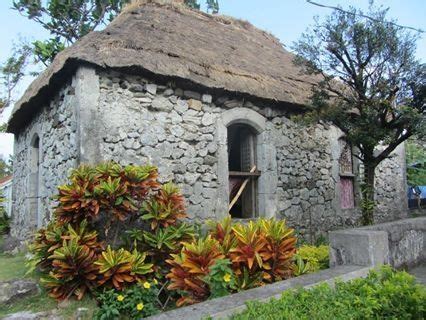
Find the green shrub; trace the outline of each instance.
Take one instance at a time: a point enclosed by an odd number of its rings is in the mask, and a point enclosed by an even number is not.
[[[353,280],[347,283],[338,282],[333,290],[328,284],[319,285],[311,289],[302,289],[285,291],[280,299],[274,299],[267,303],[253,302],[248,303],[246,312],[232,316],[233,320],[254,319],[374,319],[426,319],[426,290],[424,286],[416,284],[413,277],[405,272],[397,272],[387,266],[378,271],[371,271],[367,278]]]
[[[0,235],[8,234],[10,229],[10,219],[6,214],[2,215],[0,212]]]
[[[0,235],[8,234],[10,230],[10,219],[7,215],[5,210],[3,206],[3,202],[6,200],[0,192]]]
[[[308,265],[309,272],[315,272],[319,270],[325,269],[329,267],[329,247],[326,245],[314,246],[308,245],[304,245],[297,249],[297,256],[301,258],[306,266]]]
[[[105,290],[97,296],[100,307],[95,315],[95,319],[104,320],[124,318],[137,319],[153,315],[159,312],[159,307],[157,301],[158,289],[154,283],[144,282],[128,288],[123,291],[111,290]]]
[[[233,272],[231,268],[231,263],[229,259],[218,259],[210,269],[209,274],[203,279],[208,285],[210,289],[210,298],[215,298],[225,296],[230,294],[233,288],[235,290],[235,277]]]

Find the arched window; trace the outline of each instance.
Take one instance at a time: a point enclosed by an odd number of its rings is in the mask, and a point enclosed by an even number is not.
[[[340,201],[342,209],[349,209],[354,208],[355,204],[354,191],[354,180],[353,161],[352,148],[350,144],[345,140],[341,138],[339,141],[340,154],[339,161],[340,190]]]
[[[40,152],[40,141],[39,137],[36,133],[31,140],[30,151],[30,161],[29,192],[29,214],[30,214],[34,224],[38,227],[41,225],[39,207],[39,200],[40,196],[39,191],[39,182]]]
[[[257,161],[256,156],[256,131],[247,124],[236,123],[231,125],[227,128],[228,132],[228,161],[229,177],[230,213],[232,217],[239,218],[250,218],[256,216],[257,208],[257,180],[260,175],[256,165]]]

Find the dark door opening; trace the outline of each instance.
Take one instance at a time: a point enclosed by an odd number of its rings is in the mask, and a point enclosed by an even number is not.
[[[229,202],[233,204],[229,212],[233,218],[251,218],[256,216],[257,210],[257,179],[260,174],[256,167],[256,132],[249,126],[242,124],[235,124],[228,127],[228,154],[230,197]],[[232,200],[239,198],[236,202]]]
[[[32,216],[33,223],[36,227],[40,227],[41,223],[40,219],[39,196],[39,173],[40,161],[39,157],[40,139],[38,135],[35,135],[32,140],[31,144],[30,163],[30,168],[29,191],[29,211]]]

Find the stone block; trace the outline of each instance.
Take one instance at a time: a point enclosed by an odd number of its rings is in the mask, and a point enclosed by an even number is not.
[[[188,104],[189,108],[199,111],[203,110],[202,109],[202,102],[198,100],[193,99],[189,99],[188,102]]]
[[[339,265],[377,266],[389,263],[389,252],[388,237],[386,232],[382,231],[355,229],[350,230],[334,231],[329,233],[330,247],[330,267],[335,267]]]
[[[12,303],[22,298],[37,294],[39,292],[39,288],[35,282],[31,280],[11,280],[13,281],[0,282],[0,304],[7,304]]]
[[[154,95],[156,94],[157,90],[157,85],[155,84],[146,84],[146,91],[151,94]]]
[[[209,105],[212,101],[212,96],[208,94],[203,94],[202,97],[202,102],[204,103],[208,103]]]
[[[201,95],[200,93],[188,90],[185,90],[184,93],[183,93],[185,97],[193,99],[199,100],[201,99]]]
[[[173,106],[173,104],[167,98],[159,96],[156,96],[152,102],[152,108],[156,110],[163,111],[168,111],[172,110]]]

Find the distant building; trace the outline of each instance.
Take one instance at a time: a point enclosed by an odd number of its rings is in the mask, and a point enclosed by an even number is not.
[[[0,195],[5,198],[5,201],[1,204],[5,209],[6,213],[8,217],[11,217],[12,207],[12,175],[10,175],[0,179]]]

